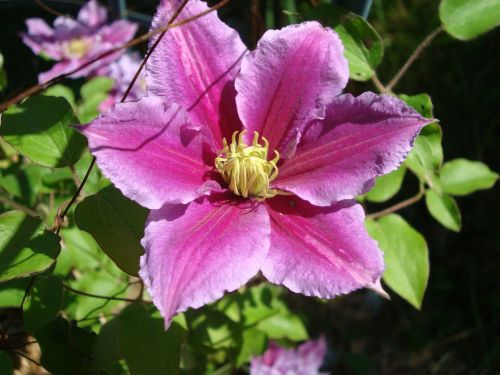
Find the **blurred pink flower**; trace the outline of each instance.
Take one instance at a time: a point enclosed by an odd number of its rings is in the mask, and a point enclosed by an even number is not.
[[[115,104],[120,101],[134,77],[141,63],[141,58],[138,52],[127,51],[116,61],[109,65],[109,70],[104,74],[114,80],[114,86],[108,98],[99,105],[100,112],[104,112],[111,108]],[[126,99],[128,101],[136,100],[146,95],[146,81],[145,72],[143,69]]]
[[[26,19],[28,31],[21,34],[24,42],[32,49],[35,54],[40,54],[58,62],[50,70],[39,75],[39,82],[43,83],[57,76],[71,71],[110,49],[121,45],[132,39],[137,29],[137,24],[124,20],[113,21],[110,25],[106,24],[107,12],[96,0],[90,0],[79,12],[76,20],[69,17],[62,16],[55,19],[53,28],[49,27],[45,21],[39,18]],[[72,77],[79,77],[91,75],[100,75],[98,70],[118,58],[122,52],[118,52],[96,62],[76,73]]]
[[[221,22],[215,13],[210,13],[197,20],[167,32],[148,62],[147,69],[148,96],[135,102],[121,103],[82,129],[102,171],[125,195],[151,210],[142,243],[147,253],[141,258],[141,276],[168,326],[173,314],[209,303],[242,286],[260,271],[269,281],[306,295],[330,298],[364,287],[380,289],[379,280],[384,269],[382,255],[376,243],[365,231],[363,208],[352,199],[373,187],[375,177],[396,169],[405,159],[419,130],[430,121],[396,98],[388,95],[379,96],[369,92],[357,97],[342,92],[348,80],[348,69],[341,42],[334,31],[313,21],[265,32],[254,51],[248,52],[236,31]],[[182,2],[175,0],[162,2],[152,27],[164,24]],[[206,2],[190,0],[182,12],[180,20],[207,10]]]
[[[251,362],[250,375],[321,375],[329,373],[319,371],[324,359],[326,353],[327,347],[325,339],[321,337],[317,340],[307,342],[294,349],[285,349],[272,342],[269,347],[263,355],[254,358]]]

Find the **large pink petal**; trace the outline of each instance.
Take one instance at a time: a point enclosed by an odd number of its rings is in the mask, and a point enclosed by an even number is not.
[[[271,223],[271,247],[262,269],[264,276],[271,282],[284,285],[294,292],[325,298],[331,298],[364,287],[373,287],[383,272],[383,257],[375,241],[369,237],[364,227],[364,212],[361,206],[352,201],[345,201],[331,207],[317,207],[295,197],[277,197],[267,201]]]
[[[347,62],[343,55],[343,47],[337,35],[334,31],[315,22],[308,22],[297,25],[292,25],[279,30],[268,30],[258,43],[256,50],[247,55],[243,60],[240,73],[236,79],[237,101],[238,112],[246,129],[258,132],[269,140],[271,148],[279,150],[286,159],[293,154],[300,131],[313,119],[324,117],[325,106],[333,97],[338,95],[346,85],[348,78]],[[253,137],[252,131],[248,136]]]
[[[107,18],[107,12],[106,8],[102,6],[95,0],[91,0],[81,8],[78,14],[78,21],[87,25],[93,28],[97,27],[105,22]]]
[[[398,99],[387,95],[379,96],[369,92],[357,97],[347,94],[337,98],[328,106],[325,121],[315,123],[308,129],[293,159],[285,162],[280,169],[280,174],[275,183],[279,188],[291,191],[315,205],[326,206],[344,199],[350,199],[369,190],[372,186],[375,177],[389,172],[397,168],[404,160],[412,146],[413,140],[423,126],[431,121],[422,117],[414,110]]]
[[[167,327],[172,316],[191,307],[196,308],[222,297],[224,292],[235,290],[243,285],[259,271],[269,249],[270,235],[269,219],[266,208],[262,205],[253,205],[245,203],[228,202],[224,199],[234,199],[229,195],[216,197],[212,196],[194,201],[187,205],[166,205],[159,210],[152,211],[147,222],[144,239],[142,243],[147,252],[141,259],[140,275],[146,284],[155,304],[165,318]]]
[[[147,68],[147,85],[149,93],[162,96],[187,108],[191,119],[197,125],[208,126],[215,146],[220,148],[222,137],[230,136],[230,132],[222,129],[239,129],[239,121],[235,111],[233,81],[240,65],[240,61],[246,49],[237,32],[220,21],[216,13],[213,12],[182,26],[168,31],[148,61]],[[163,1],[153,22],[153,28],[164,26],[181,4],[181,0]],[[207,10],[207,4],[198,0],[190,0],[176,21],[182,20]]]
[[[81,128],[82,133],[87,136],[91,152],[97,157],[97,163],[103,172],[126,196],[151,209],[158,209],[165,203],[187,203],[203,194],[207,194],[212,189],[218,189],[219,185],[210,179],[212,166],[205,165],[203,158],[207,156],[206,138],[200,130],[189,125],[186,112],[176,105],[170,105],[161,98],[147,97],[135,102],[120,103],[90,124]]]

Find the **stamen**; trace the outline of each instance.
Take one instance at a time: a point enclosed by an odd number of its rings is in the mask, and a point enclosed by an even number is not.
[[[279,194],[289,194],[275,189],[270,189],[269,185],[278,176],[278,169],[277,165],[280,156],[278,152],[274,150],[275,157],[271,160],[267,160],[268,156],[269,144],[268,140],[264,137],[260,137],[258,132],[254,132],[254,137],[250,146],[246,144],[244,138],[247,130],[232,133],[230,146],[225,138],[222,141],[223,147],[215,161],[215,167],[234,194],[247,198],[251,197],[261,202],[267,198],[271,198]],[[263,145],[259,143],[259,136],[262,140]]]

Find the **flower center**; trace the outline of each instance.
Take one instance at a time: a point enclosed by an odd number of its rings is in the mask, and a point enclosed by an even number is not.
[[[67,42],[64,46],[64,52],[68,58],[81,58],[87,53],[91,46],[91,41],[87,39],[83,38],[75,38]]]
[[[267,160],[268,156],[269,143],[265,137],[261,137],[263,145],[259,143],[259,134],[255,131],[252,145],[247,145],[243,140],[246,130],[240,132],[234,132],[232,136],[232,141],[229,146],[225,138],[223,140],[223,149],[219,152],[219,156],[215,158],[215,166],[217,170],[222,176],[225,182],[229,185],[229,189],[235,194],[246,198],[250,197],[260,201],[273,197],[280,193],[278,190],[269,188],[270,183],[278,176],[278,169],[276,165],[279,159],[279,153],[274,149],[275,157],[271,160]]]

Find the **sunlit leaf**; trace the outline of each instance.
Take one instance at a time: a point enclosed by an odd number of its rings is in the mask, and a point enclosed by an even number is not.
[[[104,297],[127,297],[128,285],[124,278],[119,278],[104,271],[103,269],[98,268],[93,270],[84,272],[77,280],[69,282],[70,286],[78,291]],[[68,291],[67,296],[69,299],[66,303],[65,311],[68,316],[76,320],[85,319],[84,325],[91,325],[96,322],[95,318],[101,315],[109,314],[121,305],[123,306],[124,302],[117,300],[108,300],[104,298],[95,298]]]
[[[350,12],[343,8],[332,4],[321,4],[310,9],[305,15],[305,19],[320,21],[325,27],[333,27],[338,34],[344,46],[344,55],[348,61],[349,67],[350,78],[359,81],[365,81],[372,77],[383,58],[384,50],[382,39],[376,31],[365,19],[358,15]]]
[[[307,339],[308,337],[307,331],[303,322],[298,316],[291,313],[287,314],[280,313],[262,321],[257,324],[258,329],[266,333],[267,336],[272,339],[288,339],[294,341],[302,341]]]
[[[78,161],[87,142],[84,137],[69,126],[76,123],[71,106],[64,98],[40,95],[30,98],[21,104],[11,107],[3,113],[0,129],[0,133],[6,141],[21,153],[37,163],[49,167],[60,167],[72,165]]]
[[[19,211],[12,211],[4,214],[0,215],[0,282],[6,281],[17,278],[25,277],[42,272],[49,268],[54,262],[60,250],[59,237],[52,233],[45,230],[43,222],[36,218],[31,217]]]
[[[41,167],[32,163],[27,164],[12,164],[12,165],[0,172],[0,186],[10,195],[19,199],[19,201],[30,207],[34,205],[36,196],[42,189],[41,183],[45,175],[52,173],[49,169]]]
[[[495,184],[499,177],[499,175],[489,169],[487,165],[477,161],[472,161],[465,159],[455,159],[444,164],[440,176],[443,191],[450,194],[460,196],[467,195],[479,190],[489,189]]]
[[[281,290],[264,285],[248,288],[240,297],[240,304],[243,317],[243,321],[246,326],[254,326],[273,339],[281,339],[285,338],[294,341],[301,341],[307,339],[308,335],[304,323],[300,317],[290,311],[288,307],[279,294]]]
[[[344,54],[348,61],[350,77],[355,80],[364,81],[369,79],[375,74],[375,70],[382,60],[384,51],[382,39],[372,26],[363,18],[353,13],[351,13],[342,19],[340,24],[334,27],[342,41],[344,46]]]
[[[468,40],[476,37],[500,25],[500,2],[497,0],[442,0],[439,9],[439,15],[442,23],[446,31],[452,36],[458,39],[464,40]]]
[[[23,279],[18,279],[12,280],[5,282],[0,283],[0,308],[20,307],[21,304],[29,284],[30,284],[30,278],[25,278]]]
[[[442,138],[442,131],[440,126],[436,123],[431,123],[423,128],[417,137],[414,142],[414,146],[407,158],[406,163],[409,169],[436,191],[440,192],[440,185],[437,173],[440,168],[443,161]],[[427,118],[433,118],[431,98],[426,94],[413,95],[415,96],[400,95],[400,98],[415,109],[423,116]]]
[[[43,91],[43,95],[48,96],[61,97],[67,100],[67,101],[74,109],[76,106],[75,96],[72,90],[68,87],[61,84],[57,84],[52,86]]]
[[[425,195],[427,208],[433,217],[445,227],[456,232],[460,231],[461,225],[461,214],[458,205],[452,196],[445,194],[440,195],[432,190],[428,190]]]
[[[416,308],[420,309],[428,281],[429,271],[428,249],[424,237],[407,223],[403,218],[396,214],[393,214],[383,217],[375,221],[371,220],[366,220],[366,225],[369,233],[378,243],[384,254],[384,259],[386,267],[383,277],[384,282],[393,290]]]
[[[236,366],[240,366],[247,362],[254,356],[262,354],[266,348],[267,340],[266,334],[259,330],[255,328],[251,328],[243,331],[242,344],[239,352],[236,359]]]
[[[82,87],[80,92],[82,99],[78,109],[78,118],[83,123],[89,122],[99,115],[99,105],[108,98],[108,93],[112,88],[114,83],[113,80],[107,77],[95,77],[85,83]]]
[[[403,164],[401,167],[394,171],[385,175],[380,176],[376,178],[376,183],[372,190],[367,193],[366,197],[369,201],[376,202],[383,202],[393,197],[400,189],[406,172],[406,168]]]

